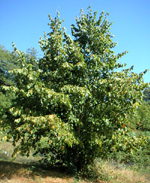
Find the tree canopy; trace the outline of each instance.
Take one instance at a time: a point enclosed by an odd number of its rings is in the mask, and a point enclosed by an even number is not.
[[[149,87],[145,89],[144,92],[144,101],[148,102],[150,105],[150,87]]]
[[[4,46],[0,45],[0,85],[5,84],[5,85],[9,85],[13,83],[11,82],[13,82],[9,73],[8,74],[8,70],[10,70],[14,69],[18,67],[18,64],[16,62],[17,59],[15,54],[12,53],[7,50],[6,50]]]
[[[113,41],[113,37],[110,31],[111,24],[106,17],[109,15],[102,12],[97,19],[97,12],[93,12],[90,8],[86,15],[82,10],[79,17],[76,18],[76,24],[71,26],[72,33],[71,37],[66,33],[58,14],[54,20],[49,14],[49,20],[50,32],[40,39],[40,46],[44,56],[39,60],[37,69],[35,70],[32,64],[28,63],[24,53],[18,50],[14,47],[19,57],[18,61],[22,64],[20,69],[14,69],[11,73],[15,74],[15,80],[16,86],[2,86],[6,91],[10,91],[14,93],[16,97],[11,108],[7,112],[7,119],[2,121],[1,125],[3,129],[7,130],[7,138],[13,138],[13,143],[16,147],[14,153],[19,153],[22,155],[36,154],[40,152],[43,156],[44,161],[48,164],[61,164],[68,167],[69,171],[79,171],[88,167],[88,165],[93,163],[95,158],[100,157],[107,157],[108,153],[120,151],[129,152],[136,151],[138,146],[145,143],[146,139],[131,137],[128,133],[127,115],[137,107],[142,99],[142,92],[147,86],[143,80],[143,72],[139,74],[133,72],[133,67],[126,69],[124,68],[125,64],[118,63],[118,59],[125,55],[126,52],[120,53],[116,55],[113,49],[117,44]],[[118,72],[118,68],[123,69]]]
[[[17,64],[17,59],[16,54],[9,52],[4,46],[0,45],[0,102],[0,115],[2,115],[3,117],[5,109],[10,107],[11,105],[11,101],[14,97],[14,94],[6,91],[2,90],[2,85],[8,85],[6,86],[14,85],[14,83],[13,79],[14,79],[13,75],[8,72],[10,70],[14,69],[19,68],[19,64]]]
[[[18,69],[21,68],[21,65],[19,61],[17,61],[18,57],[18,56],[15,52],[11,52],[7,50],[4,46],[0,45],[0,102],[0,113],[4,118],[5,111],[4,113],[5,109],[12,107],[11,106],[12,100],[15,98],[14,93],[9,91],[7,92],[2,89],[2,85],[9,86],[15,86],[14,75],[11,71],[14,69]],[[25,53],[26,60],[28,64],[32,64],[35,68],[39,66],[37,66],[37,61],[34,61],[37,59],[36,55],[37,51],[33,48],[29,48],[28,50],[27,48],[27,53]]]

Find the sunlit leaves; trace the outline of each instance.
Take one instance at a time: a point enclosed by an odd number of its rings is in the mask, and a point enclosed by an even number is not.
[[[111,23],[107,19],[107,14],[102,13],[97,20],[96,13],[89,9],[87,15],[82,11],[80,16],[76,20],[76,25],[72,25],[72,32],[73,38],[67,35],[64,28],[62,28],[62,22],[59,18],[59,14],[54,20],[50,15],[50,33],[44,35],[44,39],[40,39],[40,46],[45,55],[38,62],[39,69],[35,70],[32,64],[28,64],[26,58],[22,52],[18,51],[19,57],[19,61],[23,64],[21,69],[12,71],[15,75],[17,87],[8,87],[4,86],[4,90],[10,90],[15,93],[16,97],[12,107],[8,112],[7,120],[3,124],[8,127],[9,131],[13,138],[14,144],[21,139],[21,142],[15,150],[19,152],[23,155],[28,155],[32,148],[33,154],[41,152],[48,164],[50,163],[55,164],[59,162],[78,171],[92,163],[96,157],[106,157],[109,152],[115,152],[119,150],[126,151],[136,148],[139,140],[132,138],[128,135],[127,122],[127,114],[131,113],[140,103],[143,89],[147,86],[142,79],[144,73],[138,74],[134,73],[132,67],[121,71],[117,69],[124,68],[125,64],[118,63],[117,60],[126,54],[125,52],[115,55],[113,49],[117,44],[113,42],[110,30]]]

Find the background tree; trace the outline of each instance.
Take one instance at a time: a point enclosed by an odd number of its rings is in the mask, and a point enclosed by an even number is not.
[[[145,101],[149,103],[150,105],[150,87],[144,90],[144,99],[143,97],[144,101]]]
[[[2,90],[2,85],[6,85],[8,86],[15,85],[14,80],[14,76],[7,71],[14,69],[15,69],[19,67],[19,64],[17,62],[17,55],[14,53],[9,52],[4,46],[0,45],[0,102],[0,118],[5,115],[4,114],[5,109],[10,107],[11,105],[11,101],[14,97],[14,94],[9,92],[4,92],[6,91]]]
[[[112,40],[112,35],[110,32],[111,23],[108,22],[107,17],[103,11],[97,20],[97,12],[92,13],[91,8],[86,15],[82,10],[79,18],[76,18],[76,25],[72,25],[72,33],[73,39],[67,34],[61,26],[62,22],[59,18],[59,15],[53,20],[49,14],[51,32],[45,35],[45,39],[40,39],[40,46],[45,55],[39,61],[39,69],[35,70],[32,64],[28,64],[27,58],[24,53],[19,51],[15,48],[21,64],[21,69],[16,69],[11,73],[15,74],[16,87],[8,86],[4,86],[4,90],[14,92],[16,96],[12,107],[8,112],[7,119],[2,121],[1,125],[8,131],[8,138],[13,138],[13,143],[15,146],[17,141],[21,142],[16,147],[14,153],[19,153],[23,155],[36,154],[40,152],[44,155],[43,159],[48,165],[52,164],[56,165],[58,163],[68,167],[69,171],[79,171],[87,169],[94,161],[98,157],[107,157],[110,152],[122,151],[127,152],[135,151],[139,145],[146,143],[146,139],[142,138],[136,139],[128,134],[127,125],[127,115],[137,107],[142,99],[142,92],[147,85],[143,81],[143,73],[137,74],[132,71],[133,67],[129,69],[124,69],[120,72],[116,70],[125,66],[116,61],[127,53],[125,52],[115,55],[113,48],[117,45]]]
[[[15,86],[14,78],[14,74],[8,72],[14,69],[20,68],[21,66],[20,62],[16,61],[18,60],[18,56],[15,52],[11,52],[7,50],[4,46],[0,45],[0,102],[1,100],[0,107],[0,118],[6,116],[5,111],[5,109],[10,108],[12,101],[14,98],[15,97],[13,92],[7,92],[2,89],[2,85],[13,86]],[[38,53],[36,49],[32,47],[33,48],[28,48],[25,54],[26,59],[27,57],[27,62],[28,64],[32,64],[35,69],[36,70],[38,66],[37,61],[37,53]]]
[[[26,51],[26,55],[27,53],[28,57],[34,57],[36,60],[37,58],[38,51],[33,47],[30,47],[32,48],[28,48]]]
[[[136,130],[146,131],[150,131],[150,107],[149,103],[148,103],[144,101],[135,111],[135,112],[129,115],[128,118],[128,119],[130,123],[130,127],[135,130],[138,129]]]
[[[11,73],[8,73],[8,70],[10,70],[18,68],[17,57],[14,53],[12,53],[7,50],[6,50],[4,46],[0,45],[0,85],[4,84],[7,85],[11,85],[13,82],[12,75],[9,74]]]
[[[33,47],[29,48],[26,50],[26,56],[28,64],[30,64],[28,63],[32,64],[36,71],[37,68],[38,70],[38,61],[36,60],[40,59],[38,57],[38,51]]]

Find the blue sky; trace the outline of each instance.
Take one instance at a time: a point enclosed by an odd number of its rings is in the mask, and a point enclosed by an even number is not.
[[[99,15],[103,10],[110,14],[108,18],[110,22],[114,22],[111,28],[111,31],[114,36],[114,41],[119,43],[115,49],[116,54],[123,51],[127,50],[130,52],[118,61],[122,63],[127,63],[127,67],[134,65],[134,72],[140,73],[146,69],[150,69],[150,0],[83,0],[18,0],[0,0],[0,44],[4,46],[8,50],[12,51],[12,42],[14,42],[18,49],[24,51],[31,47],[33,47],[41,54],[40,48],[38,42],[40,37],[43,37],[43,32],[49,33],[49,29],[48,25],[49,21],[48,17],[48,13],[54,18],[59,10],[61,17],[65,21],[63,26],[67,28],[69,35],[70,33],[70,25],[75,22],[75,17],[79,15],[81,7],[86,13],[88,5],[94,10],[97,10]],[[144,77],[144,82],[150,82],[150,70]]]

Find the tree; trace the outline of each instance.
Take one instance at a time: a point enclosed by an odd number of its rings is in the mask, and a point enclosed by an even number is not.
[[[145,89],[143,93],[143,101],[140,106],[138,106],[136,110],[132,113],[129,115],[128,116],[129,125],[131,129],[135,130],[148,131],[150,130],[150,104],[149,106],[150,102],[150,89],[149,87]]]
[[[4,92],[6,91],[2,90],[2,85],[6,85],[10,86],[11,85],[15,85],[13,78],[14,80],[14,78],[12,74],[8,73],[8,71],[17,68],[19,68],[19,63],[16,62],[17,58],[16,60],[17,56],[13,53],[9,52],[4,46],[0,45],[0,102],[0,116],[2,117],[4,114],[5,109],[10,107],[11,105],[11,101],[14,97],[14,94],[9,92]]]
[[[6,50],[4,46],[0,45],[0,85],[4,84],[7,85],[11,85],[13,83],[12,74],[11,76],[8,72],[8,70],[11,70],[19,67],[17,66],[20,65],[16,62],[17,58],[16,60],[16,56],[15,54],[10,52],[7,50]]]
[[[29,48],[26,50],[26,52],[28,56],[28,57],[32,57],[36,59],[37,59],[37,57],[38,51],[33,47]]]
[[[135,113],[130,114],[128,117],[128,119],[130,123],[130,127],[134,129],[134,130],[138,129],[139,130],[146,131],[150,131],[150,107],[149,103],[148,103],[144,101],[134,112]]]
[[[29,48],[28,48],[26,52],[27,63],[30,64],[32,64],[36,71],[38,68],[38,60],[37,62],[38,58],[37,57],[38,51],[33,47]]]
[[[16,61],[18,60],[18,56],[15,52],[11,52],[6,49],[5,47],[0,45],[0,102],[1,100],[0,107],[0,113],[2,117],[5,113],[5,109],[8,108],[10,108],[11,104],[11,102],[14,98],[14,93],[6,92],[4,90],[3,91],[1,86],[4,85],[10,86],[15,86],[14,77],[13,73],[8,72],[14,69],[20,68],[21,67],[20,62]],[[28,64],[32,64],[36,70],[38,66],[37,63],[37,53],[36,49],[32,47],[33,48],[28,48],[25,54],[26,59]]]
[[[150,105],[150,87],[149,87],[145,89],[144,92],[144,98],[143,96],[144,100],[144,101],[148,102]]]
[[[12,107],[7,113],[7,119],[1,122],[2,127],[8,131],[7,139],[13,137],[13,143],[16,147],[14,153],[19,153],[22,155],[36,154],[40,152],[44,155],[43,158],[48,165],[53,164],[61,164],[68,167],[70,171],[79,171],[87,169],[88,165],[92,164],[97,157],[107,157],[109,152],[124,151],[130,152],[135,150],[138,145],[146,142],[146,140],[136,139],[136,140],[127,133],[127,119],[126,115],[139,105],[142,98],[142,91],[148,86],[143,81],[143,73],[137,74],[133,72],[133,68],[117,71],[118,68],[124,68],[124,65],[117,62],[117,60],[127,53],[125,52],[115,55],[113,48],[117,45],[112,40],[112,35],[110,32],[111,23],[107,20],[107,16],[103,11],[97,20],[97,12],[92,13],[91,8],[86,15],[82,10],[80,15],[76,20],[76,25],[72,25],[72,33],[73,39],[65,32],[65,28],[61,27],[62,22],[59,18],[59,13],[54,20],[49,14],[50,21],[49,25],[51,29],[50,33],[45,34],[45,38],[40,40],[40,46],[45,55],[38,61],[39,67],[37,71],[33,68],[32,64],[28,64],[24,53],[16,49],[22,68],[14,70],[16,87],[6,86],[2,87],[7,91],[11,91],[15,93],[16,97]]]

